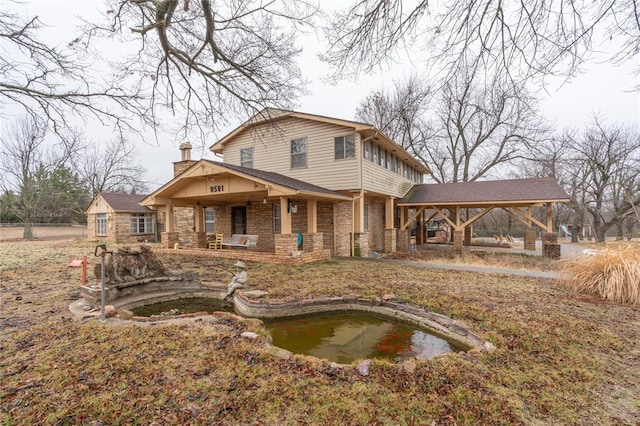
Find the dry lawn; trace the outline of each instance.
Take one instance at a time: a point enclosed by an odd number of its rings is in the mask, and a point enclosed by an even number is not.
[[[417,361],[414,369],[374,360],[369,377],[360,376],[353,367],[336,368],[320,360],[298,357],[285,361],[269,355],[263,331],[257,323],[222,315],[216,325],[196,321],[180,325],[104,325],[95,320],[72,319],[66,308],[78,295],[80,270],[66,267],[70,258],[93,252],[93,246],[83,242],[38,242],[0,243],[1,292],[0,424],[15,424],[279,424],[394,424],[460,425],[509,424],[543,425],[552,424],[638,424],[640,420],[640,307],[609,302],[573,292],[550,280],[405,267],[370,261],[335,260],[291,268],[249,263],[248,274],[253,287],[268,291],[271,298],[284,299],[351,294],[374,298],[392,292],[401,300],[460,319],[498,347],[494,352],[446,355],[430,361]],[[166,252],[159,256],[171,268],[201,271],[206,280],[228,281],[229,274],[215,266],[231,267],[233,260],[215,260],[185,251]],[[258,341],[243,340],[238,334],[247,329],[259,331]]]

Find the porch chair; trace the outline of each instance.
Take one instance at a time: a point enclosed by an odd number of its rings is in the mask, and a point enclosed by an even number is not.
[[[214,234],[213,240],[208,243],[208,248],[211,249],[218,250],[222,249],[223,235],[222,233],[218,233]]]

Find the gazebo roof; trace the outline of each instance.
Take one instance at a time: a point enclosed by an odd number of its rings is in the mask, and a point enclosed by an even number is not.
[[[530,179],[518,179],[453,183],[439,184],[422,184],[416,185],[401,199],[397,201],[399,206],[423,206],[434,205],[443,206],[448,205],[466,207],[478,207],[488,205],[516,205],[537,204],[551,202],[567,202],[571,199],[554,178],[534,178]]]

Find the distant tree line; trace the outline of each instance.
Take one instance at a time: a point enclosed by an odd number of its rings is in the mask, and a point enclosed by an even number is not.
[[[133,146],[120,139],[109,142],[102,148],[99,143],[84,140],[82,133],[68,132],[50,139],[50,132],[45,121],[26,116],[11,123],[4,128],[0,137],[0,222],[5,223],[25,223],[25,238],[32,238],[31,225],[35,223],[86,223],[85,211],[97,193],[107,191],[139,193],[148,189],[144,176],[145,170],[135,158]]]

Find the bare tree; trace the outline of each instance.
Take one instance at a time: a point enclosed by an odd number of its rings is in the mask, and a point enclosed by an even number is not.
[[[424,0],[408,5],[401,0],[361,0],[334,17],[325,32],[329,40],[329,49],[324,58],[334,69],[334,76],[352,75],[370,71],[392,59],[399,50],[417,48],[431,53],[430,64],[443,71],[447,79],[466,66],[470,60],[492,71],[507,70],[514,79],[555,74],[573,75],[594,49],[594,44],[603,40],[615,39],[620,47],[611,60],[624,61],[636,56],[640,50],[640,6],[636,0],[609,0],[598,2],[567,2],[563,0],[538,0],[514,2],[465,0],[452,0],[436,5]]]
[[[38,17],[24,18],[17,14],[5,10],[0,12],[0,106],[18,105],[35,120],[45,120],[45,124],[61,137],[65,130],[77,124],[70,122],[72,116],[84,119],[96,119],[104,124],[111,123],[121,132],[137,129],[140,120],[149,122],[139,89],[134,86],[124,88],[121,83],[104,77],[94,78],[95,72],[90,61],[85,60],[67,47],[55,47],[39,39],[38,32],[42,25]],[[0,117],[6,118],[9,113],[0,108]],[[72,46],[75,41],[69,41]]]
[[[505,173],[504,168],[526,152],[526,148],[545,136],[546,128],[544,123],[539,120],[533,99],[521,85],[516,85],[507,78],[489,77],[480,74],[478,69],[468,68],[434,94],[434,100],[429,99],[430,90],[419,88],[419,83],[411,79],[402,84],[395,84],[393,94],[386,94],[382,91],[368,97],[358,108],[359,118],[375,120],[371,123],[384,129],[389,128],[405,149],[409,149],[431,169],[433,179],[438,183],[474,181],[494,174]]]
[[[415,74],[403,81],[394,81],[391,90],[380,89],[366,97],[356,109],[356,119],[368,123],[373,124],[393,140],[416,157],[426,163],[425,153],[428,149],[435,132],[428,117],[431,100],[433,94],[426,82],[419,79]]]
[[[572,223],[574,229],[579,230],[586,222],[591,222],[597,242],[604,242],[608,230],[615,226],[619,237],[623,236],[624,225],[632,231],[636,220],[634,206],[640,202],[640,132],[637,127],[618,124],[608,124],[602,119],[596,116],[591,124],[581,132],[573,130],[566,130],[558,137],[550,141],[547,150],[537,149],[538,157],[521,168],[531,175],[543,165],[548,170],[551,164],[556,178],[570,196],[569,211],[561,218]],[[572,232],[572,241],[577,241],[577,232]]]
[[[109,142],[103,147],[98,143],[88,143],[82,151],[82,155],[77,157],[74,167],[85,183],[93,197],[101,192],[116,192],[143,193],[149,189],[145,176],[146,170],[142,164],[136,160],[134,146],[123,138],[119,138]]]
[[[48,145],[46,139],[47,132],[45,123],[28,116],[20,120],[17,120],[7,127],[0,138],[0,169],[2,173],[0,184],[5,193],[13,193],[18,197],[17,202],[12,205],[13,213],[25,224],[23,237],[29,239],[33,237],[32,230],[32,225],[37,218],[43,216],[49,207],[47,202],[51,200],[51,177],[67,167],[68,162],[77,145],[77,139],[66,137],[53,146]]]
[[[299,67],[295,60],[302,48],[296,44],[296,35],[300,28],[311,24],[316,10],[303,0],[280,0],[265,2],[258,0],[234,0],[227,2],[213,2],[209,0],[111,0],[108,12],[110,23],[107,28],[91,24],[86,27],[87,43],[97,36],[117,37],[135,43],[138,47],[137,52],[119,60],[116,66],[123,77],[136,80],[141,87],[148,88],[152,110],[156,114],[165,109],[173,115],[184,117],[183,130],[196,125],[205,133],[218,127],[234,115],[254,113],[268,106],[288,108],[303,91],[304,86]]]

